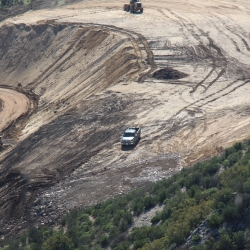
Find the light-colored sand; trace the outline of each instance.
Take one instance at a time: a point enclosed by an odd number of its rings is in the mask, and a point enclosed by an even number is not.
[[[11,89],[1,88],[0,89],[0,99],[1,103],[0,118],[0,132],[4,130],[6,128],[13,122],[21,116],[25,114],[26,114],[29,109],[30,103],[29,99],[23,94]]]

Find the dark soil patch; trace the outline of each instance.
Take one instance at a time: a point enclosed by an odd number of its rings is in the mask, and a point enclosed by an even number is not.
[[[157,71],[156,71],[152,74],[152,78],[153,77],[159,80],[168,79],[180,79],[188,76],[187,74],[174,69],[169,67],[163,69],[161,69]]]

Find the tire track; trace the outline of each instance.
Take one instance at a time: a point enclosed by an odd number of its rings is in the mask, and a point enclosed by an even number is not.
[[[181,17],[172,11],[168,10],[173,16],[180,20],[181,26],[186,28],[188,31],[200,44],[198,45],[200,49],[201,49],[205,52],[208,57],[212,59],[213,69],[206,75],[204,79],[196,84],[190,92],[190,93],[194,93],[197,89],[200,86],[209,78],[216,69],[218,66],[217,67],[218,62],[225,62],[222,64],[225,64],[224,68],[223,68],[215,79],[209,83],[207,87],[205,87],[205,91],[215,83],[217,82],[219,78],[223,75],[226,70],[227,65],[226,61],[227,61],[221,50],[218,46],[214,44],[214,42],[209,36],[209,35],[195,25],[192,21],[188,19],[188,20]],[[199,37],[203,36],[207,39],[209,43],[208,45],[210,49],[207,48],[207,47]],[[211,49],[214,49],[217,53],[218,57],[212,53]],[[199,31],[198,35],[194,30],[194,28]]]
[[[218,31],[220,33],[227,37],[232,43],[235,47],[237,52],[241,52],[241,51],[236,41],[222,30],[222,28],[221,30],[217,24],[215,24],[215,22],[213,20],[209,19],[212,24],[213,22],[213,25]]]
[[[192,91],[191,89],[190,93],[194,93],[197,89],[198,87],[202,86],[203,83],[211,76],[214,71],[215,71],[216,67],[214,66],[211,71],[207,74],[203,80],[199,82],[193,87],[192,86]],[[206,87],[203,86],[205,90],[207,90]]]
[[[218,15],[216,16],[220,23],[222,23],[226,28],[226,29],[236,36],[239,37],[239,38],[243,43],[245,46],[248,52],[249,50],[250,52],[250,47],[246,40],[238,33],[235,31],[237,29],[234,29],[229,26],[224,22],[222,18],[221,19]]]
[[[217,100],[233,92],[239,88],[242,87],[250,82],[250,80],[247,80],[237,86],[236,86],[231,89],[228,88],[234,85],[239,80],[235,80],[219,91],[194,102],[186,106],[181,109],[174,115],[161,125],[158,131],[165,131],[160,134],[157,132],[152,132],[151,134],[155,139],[159,139],[165,136],[167,140],[173,137],[175,133],[179,131],[185,127],[190,126],[194,129],[195,125],[198,121],[198,120],[202,120],[204,125],[203,132],[207,130],[207,116],[206,111],[202,110],[201,108],[208,104]],[[179,117],[178,117],[181,113],[185,111],[189,113],[192,112],[193,114],[198,112],[203,114],[201,117],[197,118],[188,118],[189,114]],[[214,98],[198,105],[197,105],[200,101],[204,101],[212,97],[215,96]],[[190,131],[188,135],[188,136],[192,136],[192,131]],[[221,94],[217,97],[215,95],[219,93]],[[182,140],[182,143],[185,143],[185,140]],[[224,93],[222,92],[226,90],[229,90]],[[175,121],[173,122],[170,121]]]
[[[204,101],[211,97],[212,97],[226,90],[230,87],[232,86],[240,80],[236,80],[232,82],[225,87],[218,91],[209,95],[190,104],[181,109],[180,111],[175,114],[178,115],[182,112],[193,106],[195,110],[196,107],[200,108],[201,107],[202,107],[208,103],[212,102],[210,101],[206,102],[206,103],[199,106],[197,106],[195,107],[195,105],[201,101]],[[238,87],[234,87],[233,90],[233,91],[231,90],[227,93],[225,93],[220,96],[213,99],[214,100],[212,101],[217,100],[223,96],[227,95],[228,94],[229,94],[237,89]],[[244,86],[244,85],[249,82],[247,80],[245,84],[243,84],[239,85],[239,87]]]
[[[226,18],[231,21],[236,28],[236,30],[241,30],[241,33],[246,37],[250,38],[250,33],[249,33],[245,30],[238,24],[236,23],[234,19],[233,19],[229,16],[223,15],[225,14],[220,13],[220,16],[224,16]],[[220,19],[219,15],[218,16]]]
[[[198,106],[199,108],[204,106],[208,104],[209,103],[213,102],[221,98],[222,97],[227,95],[233,92],[239,88],[245,85],[250,82],[250,80],[248,80],[238,86],[234,87],[233,89],[228,91],[228,92],[223,94],[219,97],[213,99],[205,103],[200,106]]]
[[[217,83],[217,81],[221,76],[225,74],[226,71],[224,67],[218,74],[218,76],[212,81],[207,85],[209,86],[206,86],[204,92],[206,92],[210,86],[211,87],[216,81]]]

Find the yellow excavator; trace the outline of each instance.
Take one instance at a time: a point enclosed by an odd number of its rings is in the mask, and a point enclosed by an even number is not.
[[[130,4],[124,4],[124,11],[130,11],[132,13],[140,11],[142,13],[143,13],[143,9],[142,5],[141,0],[130,0]]]

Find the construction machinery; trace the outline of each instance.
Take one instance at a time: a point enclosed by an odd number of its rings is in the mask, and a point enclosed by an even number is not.
[[[132,13],[140,11],[142,13],[143,13],[143,9],[142,5],[141,0],[130,0],[130,4],[124,4],[124,11],[130,11]]]
[[[141,135],[141,128],[139,127],[128,127],[124,132],[122,137],[121,138],[121,142],[122,146],[131,145],[136,145],[140,139]]]

